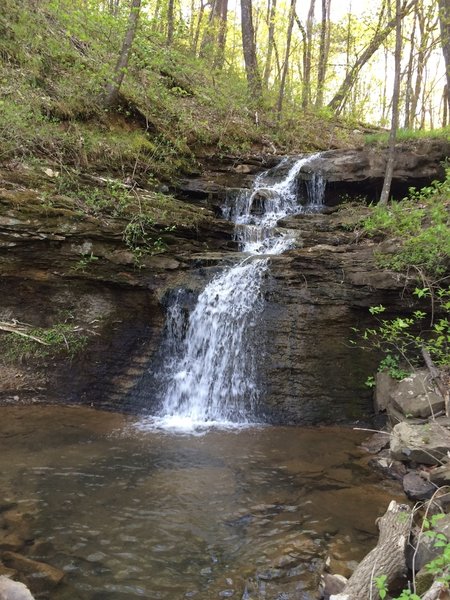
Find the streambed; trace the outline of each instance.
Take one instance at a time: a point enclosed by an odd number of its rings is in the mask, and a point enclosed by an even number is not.
[[[3,500],[19,501],[21,509],[33,512],[33,543],[23,551],[33,558],[57,566],[66,572],[64,583],[51,594],[52,600],[180,599],[191,596],[201,600],[224,597],[241,598],[248,578],[259,574],[259,580],[284,591],[287,599],[294,588],[301,598],[311,598],[323,558],[329,550],[343,563],[360,559],[377,540],[375,522],[397,490],[388,482],[382,482],[366,465],[366,458],[357,446],[367,434],[343,428],[256,427],[226,431],[211,431],[198,436],[139,430],[137,418],[80,407],[3,407],[0,414],[0,486]]]

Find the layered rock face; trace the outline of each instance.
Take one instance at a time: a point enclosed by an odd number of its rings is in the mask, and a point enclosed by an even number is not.
[[[185,288],[191,305],[200,289],[225,265],[238,261],[231,224],[218,217],[218,207],[227,193],[225,183],[234,187],[249,185],[254,172],[270,166],[277,160],[272,157],[249,164],[226,163],[218,170],[182,184],[178,194],[204,215],[199,224],[168,233],[166,253],[147,257],[138,268],[123,241],[124,223],[118,218],[101,219],[81,215],[61,197],[53,196],[51,204],[45,203],[25,172],[3,170],[0,194],[0,250],[1,294],[0,321],[20,321],[44,328],[67,318],[82,328],[89,341],[84,351],[73,359],[57,357],[33,363],[26,359],[4,368],[0,379],[0,401],[70,401],[130,410],[154,410],[156,405],[155,378],[160,362],[167,300],[174,289]],[[349,345],[352,327],[362,327],[371,322],[367,307],[382,303],[393,313],[402,307],[403,282],[395,275],[375,269],[373,258],[374,242],[359,239],[353,228],[368,209],[353,206],[328,214],[303,215],[287,218],[279,225],[295,232],[296,248],[273,258],[264,286],[265,307],[255,335],[261,384],[261,413],[272,422],[307,423],[346,421],[364,418],[370,414],[370,398],[363,382],[373,369],[374,359]],[[364,151],[358,155],[337,151],[317,157],[317,167],[333,185],[339,182],[350,190],[361,181],[374,181],[382,172],[382,159],[377,163]],[[408,173],[427,183],[438,176],[441,168],[433,157],[421,171],[414,162],[417,151],[394,176],[408,186],[414,184]],[[345,163],[354,167],[352,173],[341,166]],[[311,173],[304,171],[299,179],[307,179]]]

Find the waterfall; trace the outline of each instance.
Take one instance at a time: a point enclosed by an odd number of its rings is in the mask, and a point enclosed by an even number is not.
[[[269,266],[269,256],[282,253],[294,245],[294,240],[288,232],[276,229],[277,222],[284,217],[306,211],[315,212],[323,205],[324,185],[322,178],[313,176],[308,185],[306,203],[303,207],[299,202],[297,176],[301,168],[317,155],[295,160],[291,166],[286,158],[274,169],[264,172],[255,179],[253,187],[226,203],[223,210],[224,216],[235,223],[235,237],[245,257],[236,265],[226,268],[210,282],[199,296],[195,307],[186,321],[178,299],[169,307],[166,326],[167,338],[166,345],[171,351],[162,370],[163,388],[160,415],[151,421],[158,427],[179,430],[190,430],[215,425],[222,426],[243,425],[254,422],[259,393],[257,382],[257,363],[262,351],[256,344],[258,318],[263,309],[262,283]]]

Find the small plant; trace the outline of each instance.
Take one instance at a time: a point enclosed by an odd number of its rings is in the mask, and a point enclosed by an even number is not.
[[[78,262],[77,262],[73,268],[74,272],[75,271],[85,272],[88,266],[99,259],[99,257],[95,256],[91,250],[91,254],[82,254],[82,256]]]
[[[151,216],[144,214],[138,214],[128,223],[124,231],[123,238],[127,246],[133,254],[135,265],[140,268],[143,266],[143,258],[146,256],[151,256],[165,252],[167,248],[166,244],[156,230],[154,221]],[[169,232],[174,230],[176,226],[167,226],[162,229],[163,232]]]

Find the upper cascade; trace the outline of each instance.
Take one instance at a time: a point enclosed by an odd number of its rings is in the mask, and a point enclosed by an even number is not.
[[[291,156],[284,158],[276,167],[257,176],[251,189],[243,191],[236,197],[228,199],[223,209],[224,217],[235,223],[235,238],[239,243],[240,250],[246,253],[255,254],[281,254],[293,245],[293,240],[288,234],[275,231],[278,221],[286,216],[306,212],[318,212],[323,206],[326,182],[320,173],[312,173],[310,178],[306,183],[306,196],[304,205],[299,202],[299,195],[298,175],[301,169],[311,161],[320,156],[320,153],[293,160]]]

